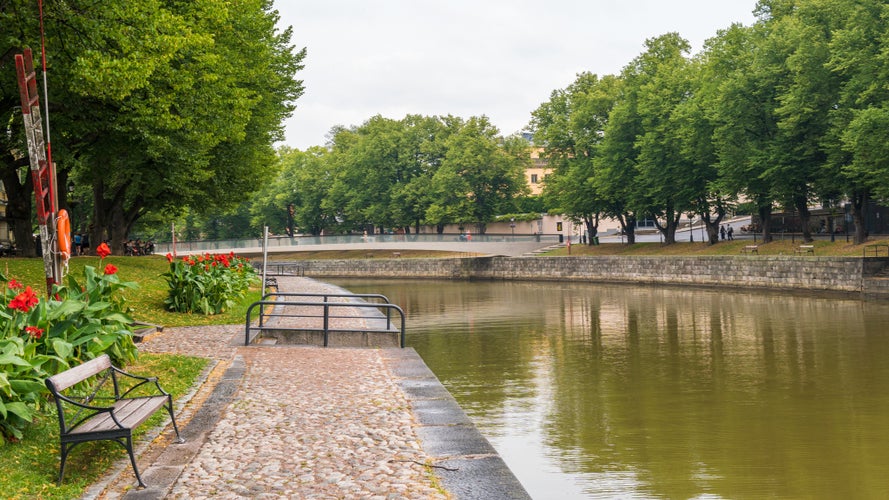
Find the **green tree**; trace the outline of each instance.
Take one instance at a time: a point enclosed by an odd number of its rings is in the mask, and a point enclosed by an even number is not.
[[[690,51],[689,43],[674,32],[646,41],[647,51],[637,58],[628,69],[626,79],[628,83],[636,88],[639,129],[636,164],[639,175],[634,202],[639,210],[653,217],[667,244],[675,243],[675,233],[682,214],[693,210],[693,202],[698,199],[706,181],[701,175],[699,159],[684,154],[681,132],[688,129],[682,127],[680,108],[687,105],[693,93],[693,69],[685,55]]]
[[[532,113],[531,129],[534,136],[535,144],[542,145],[546,156],[553,171],[545,180],[544,194],[547,204],[572,219],[584,224],[591,244],[598,231],[598,223],[609,208],[597,191],[593,178],[595,174],[595,160],[609,116],[618,96],[619,79],[613,76],[600,77],[590,73],[581,73],[569,88],[553,92],[549,101],[544,103]]]
[[[826,143],[830,172],[828,176],[840,188],[852,205],[852,213],[855,223],[855,242],[860,244],[866,240],[865,210],[871,196],[889,200],[889,166],[886,145],[889,141],[889,89],[885,84],[889,75],[886,64],[889,60],[889,30],[886,23],[889,10],[883,1],[824,0],[824,4],[833,15],[843,20],[843,24],[833,30],[830,45],[830,59],[826,66],[841,79],[837,103],[829,109],[831,126]]]
[[[529,160],[526,142],[521,149],[517,140],[501,140],[496,129],[485,116],[471,118],[446,140],[447,151],[441,166],[432,177],[431,184],[432,201],[426,215],[427,220],[434,224],[451,223],[475,223],[478,232],[484,234],[487,222],[499,213],[509,213],[514,207],[514,198],[527,192],[524,176],[524,168]]]
[[[755,207],[762,226],[762,241],[771,241],[771,213],[774,206],[771,185],[763,174],[772,164],[773,138],[778,134],[777,100],[777,89],[774,81],[761,68],[763,55],[760,48],[765,32],[760,24],[749,27],[733,25],[708,41],[705,50],[705,64],[703,80],[707,114],[714,127],[713,140],[717,156],[720,188],[747,198]]]
[[[93,186],[93,241],[109,237],[116,251],[120,251],[134,223],[141,217],[156,211],[173,213],[188,205],[198,211],[231,209],[267,178],[266,168],[273,159],[272,143],[282,137],[282,121],[293,110],[293,102],[302,92],[301,83],[293,78],[305,54],[289,46],[290,31],[276,32],[277,15],[269,1],[230,2],[223,0],[170,3],[149,0],[94,2],[74,1],[47,6],[47,38],[53,77],[50,93],[54,144],[60,166],[60,185],[65,178]],[[34,11],[23,2],[20,9],[2,7],[5,18],[19,17],[25,27]],[[37,40],[33,31],[23,31],[6,52],[13,52],[28,39]],[[8,191],[24,191],[27,186],[7,186]]]

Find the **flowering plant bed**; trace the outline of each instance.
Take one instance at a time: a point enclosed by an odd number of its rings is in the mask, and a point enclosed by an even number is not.
[[[219,314],[229,309],[243,297],[250,287],[258,278],[255,271],[246,258],[239,257],[232,252],[228,254],[206,254],[175,259],[171,254],[166,254],[171,268],[163,275],[169,286],[168,295],[164,303],[168,310],[185,313],[198,313],[208,315]]]
[[[44,380],[49,376],[106,353],[117,363],[125,363],[135,359],[136,349],[133,343],[130,317],[123,298],[116,292],[124,288],[136,288],[135,283],[120,281],[115,265],[107,264],[101,272],[91,266],[84,266],[82,279],[69,276],[65,285],[56,285],[50,298],[41,298],[28,286],[23,286],[16,280],[0,275],[3,288],[0,300],[0,442],[8,438],[19,439],[23,428],[31,421],[35,410],[40,407],[45,393]],[[96,252],[100,257],[100,268],[107,254],[107,246],[100,245]]]

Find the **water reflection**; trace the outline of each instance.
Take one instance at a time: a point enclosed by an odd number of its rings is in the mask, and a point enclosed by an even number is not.
[[[886,426],[889,401],[889,306],[848,299],[789,296],[780,294],[573,284],[488,282],[343,282],[338,283],[353,291],[384,293],[408,312],[408,340],[492,442],[534,498],[654,497],[661,498],[715,497],[720,498],[889,498],[889,431]]]

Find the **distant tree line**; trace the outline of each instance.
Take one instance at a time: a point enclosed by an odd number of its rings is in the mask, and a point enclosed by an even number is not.
[[[851,203],[856,243],[865,241],[864,209],[869,199],[889,199],[889,8],[889,3],[875,0],[761,0],[756,7],[756,22],[751,26],[732,25],[708,41],[700,54],[689,56],[690,44],[673,32],[647,41],[643,52],[616,75],[579,74],[574,84],[552,93],[550,99],[532,113],[531,127],[536,142],[544,147],[555,173],[546,179],[547,204],[584,223],[592,233],[601,217],[617,218],[632,243],[637,219],[654,219],[667,244],[675,242],[675,232],[683,215],[705,220],[711,243],[717,241],[719,224],[739,200],[745,200],[760,218],[763,241],[771,241],[770,215],[776,208],[795,212],[800,217],[805,239],[810,241],[809,207],[816,203],[841,213],[840,202]]]
[[[810,207],[819,204],[838,216],[849,203],[857,242],[865,241],[865,209],[869,201],[889,198],[889,4],[875,0],[760,0],[755,9],[756,20],[752,26],[734,25],[718,32],[698,54],[690,55],[690,44],[674,32],[646,41],[645,50],[617,75],[580,74],[570,86],[556,91],[534,111],[528,128],[555,172],[546,178],[544,200],[534,208],[562,213],[585,224],[592,235],[603,218],[617,219],[632,243],[637,220],[654,220],[666,243],[673,243],[682,217],[703,220],[711,242],[717,242],[719,227],[740,203],[759,218],[763,241],[771,241],[770,214],[779,210],[797,213],[806,240],[811,240]],[[292,206],[293,222],[304,232],[360,230],[368,226],[408,228],[422,224],[471,223],[483,225],[496,215],[523,208],[531,198],[522,195],[520,169],[528,165],[527,146],[517,137],[501,139],[485,118],[423,117],[411,115],[400,121],[374,117],[359,127],[334,129],[329,145],[304,151],[282,150],[279,176],[230,219],[254,227],[265,223],[284,232]]]
[[[356,127],[334,129],[327,148],[313,148],[306,152],[288,151],[284,153],[283,171],[276,182],[261,190],[251,213],[256,220],[279,220],[293,206],[294,222],[303,232],[310,233],[397,229],[407,233],[419,232],[421,225],[435,225],[441,233],[445,224],[456,223],[476,226],[479,232],[485,232],[485,224],[499,214],[516,211],[516,199],[527,192],[523,171],[529,162],[527,141],[520,137],[502,138],[486,117],[457,118],[452,116],[432,117],[410,115],[398,121],[377,116]]]

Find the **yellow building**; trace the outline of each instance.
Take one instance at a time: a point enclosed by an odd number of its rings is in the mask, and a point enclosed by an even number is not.
[[[543,180],[551,171],[548,165],[548,161],[542,155],[545,149],[538,147],[532,147],[530,151],[530,156],[532,160],[532,166],[525,169],[526,182],[530,189],[530,194],[536,196],[541,194],[543,187]]]

